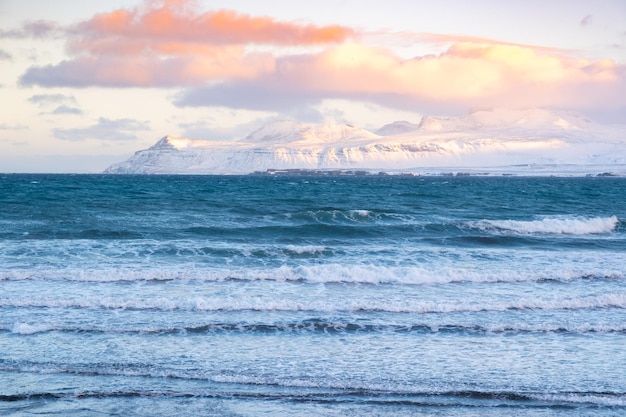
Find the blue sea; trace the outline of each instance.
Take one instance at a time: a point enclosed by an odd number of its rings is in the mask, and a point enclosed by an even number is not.
[[[309,176],[305,175],[197,176],[29,175],[0,175],[0,415],[35,416],[626,416],[626,178],[603,177],[585,178],[419,176]]]

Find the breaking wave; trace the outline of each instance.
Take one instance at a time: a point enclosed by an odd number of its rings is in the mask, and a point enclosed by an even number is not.
[[[205,297],[201,296],[172,298],[160,297],[138,299],[134,297],[64,297],[18,298],[6,297],[0,298],[0,307],[37,308],[69,308],[119,310],[190,311],[252,311],[275,312],[371,312],[428,314],[432,313],[495,312],[526,310],[543,310],[626,309],[626,292],[614,292],[598,295],[564,299],[550,299],[495,301],[466,301],[455,299],[443,301],[387,299],[373,298],[354,300],[304,300],[273,298],[254,296]]]
[[[619,221],[615,215],[610,217],[578,218],[546,218],[539,220],[526,221],[512,220],[482,220],[471,224],[480,229],[488,231],[502,231],[523,234],[551,234],[574,235],[586,235],[610,233],[615,231]]]
[[[504,266],[481,268],[475,265],[442,265],[406,266],[363,264],[351,265],[334,263],[291,266],[285,265],[274,268],[259,269],[245,268],[216,268],[172,267],[136,269],[132,268],[66,269],[19,270],[7,271],[0,271],[0,281],[26,281],[30,280],[47,281],[112,283],[119,282],[153,282],[186,281],[211,282],[244,281],[297,282],[306,283],[385,284],[418,285],[466,283],[544,282],[603,281],[626,280],[625,272],[620,267],[624,257],[607,257],[598,255],[592,262],[581,257],[580,265],[573,264],[573,260],[567,260],[571,265],[566,268],[555,268],[544,270],[545,266],[539,262],[535,265],[514,263]],[[308,254],[326,250],[322,246],[306,248],[300,247],[290,249],[304,257]]]

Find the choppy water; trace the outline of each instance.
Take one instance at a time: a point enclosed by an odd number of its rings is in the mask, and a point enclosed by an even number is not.
[[[390,416],[609,416],[626,414],[626,178],[344,177],[246,177],[6,175],[0,181],[0,415],[41,415]]]

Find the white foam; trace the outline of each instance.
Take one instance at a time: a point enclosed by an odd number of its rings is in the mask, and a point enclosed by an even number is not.
[[[326,246],[306,245],[288,245],[284,248],[288,251],[293,252],[297,254],[318,254],[323,252],[327,250]]]
[[[556,402],[561,402],[579,404],[589,404],[604,407],[621,407],[626,406],[626,398],[621,394],[586,393],[556,393],[554,394],[538,394],[533,395],[531,396],[541,401]]]
[[[599,234],[610,233],[614,231],[619,221],[615,215],[610,217],[577,218],[566,218],[550,217],[538,220],[527,221],[511,220],[482,220],[471,224],[483,230],[492,230],[509,231],[521,234],[549,234],[582,235]]]
[[[372,213],[368,210],[351,210],[351,213],[354,215],[362,217],[367,217]]]
[[[581,279],[609,279],[618,280],[626,278],[626,255],[600,253],[596,251],[562,253],[556,262],[551,254],[529,253],[520,250],[512,257],[505,257],[494,262],[492,258],[500,255],[496,252],[486,259],[477,261],[471,254],[463,254],[466,258],[452,258],[456,253],[422,259],[419,265],[381,265],[373,263],[330,263],[302,262],[298,265],[283,265],[276,267],[253,267],[235,266],[222,268],[191,264],[167,265],[154,264],[137,267],[118,267],[111,265],[102,265],[98,268],[49,268],[0,271],[0,281],[69,281],[86,282],[179,281],[196,281],[217,282],[230,280],[247,281],[300,281],[314,283],[392,284],[413,285],[424,285],[469,282],[480,283],[503,282],[530,282],[553,280],[566,282]],[[303,246],[293,245],[285,249],[301,256],[314,256],[327,250],[324,246]]]
[[[600,309],[626,309],[626,292],[614,292],[595,296],[548,299],[499,300],[463,299],[435,300],[437,301],[415,299],[393,298],[330,299],[290,299],[277,295],[276,298],[265,296],[249,296],[181,297],[173,298],[160,296],[140,298],[108,297],[78,297],[0,298],[0,307],[12,307],[65,308],[158,310],[165,311],[181,310],[186,311],[243,311],[336,312],[357,312],[370,311],[396,313],[415,313],[419,314],[436,313],[481,312],[500,312],[514,310],[543,310],[548,311],[561,310]]]
[[[25,323],[21,322],[17,322],[12,325],[11,331],[16,334],[27,335],[35,334],[38,333],[45,332],[55,329],[50,325],[41,323],[35,324]]]

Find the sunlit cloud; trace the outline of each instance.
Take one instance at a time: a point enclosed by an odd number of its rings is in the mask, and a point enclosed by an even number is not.
[[[227,10],[221,10],[201,13],[189,7],[190,2],[174,1],[164,1],[159,4],[155,1],[147,4],[151,6],[144,10],[134,9],[121,9],[110,13],[100,14],[77,26],[76,30],[83,40],[118,39],[122,38],[146,42],[146,46],[158,45],[162,42],[170,43],[174,42],[219,45],[265,44],[270,45],[314,45],[341,42],[353,35],[352,29],[340,25],[326,26],[306,25],[278,21],[270,17],[258,17]],[[84,42],[79,46],[84,50],[89,50],[90,42]]]
[[[263,45],[276,47],[313,46],[340,43],[354,35],[352,29],[341,26],[320,26],[279,21],[269,17],[256,17],[225,10],[198,12],[192,2],[178,1],[146,2],[143,8],[121,9],[108,13],[98,14],[68,30],[67,50],[74,58],[52,65],[31,68],[19,79],[23,85],[62,86],[116,86],[167,87],[200,85],[213,81],[257,77],[274,69],[274,57],[270,54],[251,51],[248,46]]]
[[[395,45],[408,46],[418,44],[428,44],[442,46],[448,46],[461,43],[466,43],[485,46],[490,45],[518,46],[531,49],[538,52],[553,53],[559,53],[564,54],[572,51],[561,48],[543,46],[509,42],[496,39],[481,37],[458,34],[434,33],[423,32],[391,31],[384,31],[367,32],[360,34],[362,38],[377,44],[386,45]]]
[[[358,44],[345,44],[308,57],[283,57],[277,61],[276,71],[266,77],[244,82],[230,82],[186,91],[178,100],[178,105],[222,105],[246,108],[285,108],[306,100],[318,101],[324,98],[342,98],[366,100],[403,108],[419,106],[493,106],[504,103],[513,106],[566,106],[588,104],[601,105],[603,100],[610,98],[613,104],[626,102],[625,68],[609,60],[595,62],[548,54],[541,54],[531,48],[509,45],[479,45],[459,42],[440,55],[404,59],[383,48],[373,48]]]
[[[101,117],[96,124],[82,128],[75,128],[67,129],[57,128],[52,131],[54,137],[62,140],[69,141],[99,140],[100,141],[130,141],[138,139],[135,132],[151,130],[148,122],[129,119],[110,119]]]
[[[626,106],[626,66],[610,60],[587,60],[572,52],[555,48],[511,43],[485,38],[453,34],[366,32],[339,25],[322,26],[280,21],[271,17],[253,16],[227,10],[202,11],[197,2],[185,0],[147,1],[139,7],[98,14],[66,29],[68,59],[51,65],[30,67],[20,78],[21,84],[49,87],[115,87],[182,88],[174,100],[177,106],[222,106],[242,109],[274,111],[315,120],[322,116],[313,108],[326,99],[359,100],[400,109],[448,111],[479,106],[526,106],[578,108],[617,108]],[[437,47],[438,53],[408,57],[393,49],[394,45],[426,44]],[[18,29],[13,35],[30,33],[40,36],[58,29],[54,24],[42,23]]]

